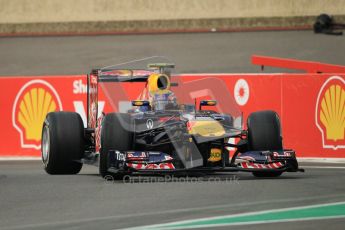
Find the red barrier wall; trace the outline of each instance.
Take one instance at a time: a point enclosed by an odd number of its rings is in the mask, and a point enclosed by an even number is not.
[[[246,119],[250,112],[268,109],[277,111],[281,117],[285,147],[295,149],[299,157],[321,157],[326,158],[345,157],[345,84],[344,75],[334,74],[212,74],[199,74],[197,75],[181,75],[181,84],[206,78],[214,78],[222,81],[230,94],[234,96]],[[3,90],[0,96],[1,119],[0,124],[2,132],[0,132],[0,156],[40,156],[40,142],[41,126],[46,113],[50,111],[61,110],[76,111],[81,114],[82,118],[86,120],[86,75],[75,75],[72,76],[0,77],[0,84]],[[143,84],[124,84],[122,93],[132,100],[140,94]],[[100,92],[99,101],[99,110],[110,111],[109,100]],[[210,87],[209,94],[218,95],[215,89]]]

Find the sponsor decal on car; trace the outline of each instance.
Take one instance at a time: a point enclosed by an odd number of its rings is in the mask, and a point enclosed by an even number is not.
[[[153,163],[143,163],[145,164],[137,163],[127,163],[127,166],[131,168],[138,169],[155,169],[153,170],[161,169],[175,169],[175,165],[174,167],[173,163],[161,163],[157,164]]]
[[[146,124],[147,129],[152,129],[154,125],[154,123],[152,119],[147,119]]]
[[[250,162],[241,162],[239,165],[239,167],[243,168],[254,169],[252,168],[259,169],[276,169],[281,168],[285,165],[284,164],[280,162],[265,164],[261,164]]]
[[[42,80],[36,79],[28,82],[21,87],[16,96],[13,104],[12,115],[12,123],[15,129],[19,132],[20,136],[20,144],[22,148],[27,148],[40,149],[41,145],[41,135],[42,127],[44,120],[46,116],[49,112],[59,111],[63,110],[61,101],[59,96],[57,92],[53,86],[49,82]]]
[[[345,139],[344,135],[345,129],[345,81],[343,77],[337,76],[332,76],[326,80],[320,89],[317,99],[316,103],[315,120],[317,128],[320,130],[322,138],[322,144],[323,148],[330,148],[335,150],[339,148],[345,148]]]
[[[221,160],[221,149],[216,148],[212,148],[210,152],[210,156],[208,160],[208,161],[212,162],[216,162]]]
[[[118,151],[115,151],[116,156],[116,160],[119,161],[124,161],[122,162],[126,161],[126,155],[125,154]]]

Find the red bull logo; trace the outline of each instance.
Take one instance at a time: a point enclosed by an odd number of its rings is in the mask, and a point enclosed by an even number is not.
[[[43,80],[33,80],[26,83],[18,92],[14,102],[12,114],[12,120],[14,128],[20,133],[21,148],[29,148],[40,149],[41,133],[43,123],[46,116],[48,112],[58,111],[62,110],[62,105],[59,96],[53,86],[47,82]]]
[[[345,138],[344,134],[345,130],[345,81],[343,77],[337,76],[333,76],[328,79],[323,85],[320,90],[318,95],[315,115],[316,125],[320,131],[322,135],[323,148],[331,148],[335,150],[339,148],[345,148]]]

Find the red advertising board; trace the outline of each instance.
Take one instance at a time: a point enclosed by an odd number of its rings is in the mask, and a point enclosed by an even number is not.
[[[291,75],[283,77],[282,82],[282,93],[281,112],[283,116],[284,141],[287,145],[296,149],[303,157],[345,157],[345,139],[344,135],[345,129],[345,81],[344,75],[325,74],[319,75]]]
[[[1,120],[0,145],[0,156],[39,156],[42,125],[46,114],[51,111],[65,110],[83,112],[85,118],[86,99],[85,95],[86,91],[86,76],[80,75],[75,76],[52,76],[12,77],[1,77],[0,82],[2,90],[0,97]]]
[[[344,75],[334,74],[310,74],[215,74],[179,75],[179,84],[184,84],[184,94],[191,98],[210,97],[222,101],[223,106],[238,106],[243,113],[245,119],[250,112],[260,110],[276,110],[281,117],[285,147],[295,149],[299,157],[345,158],[345,84]],[[86,104],[86,75],[74,75],[72,76],[43,76],[21,77],[1,77],[0,82],[2,89],[0,97],[1,118],[0,147],[0,157],[11,156],[40,156],[41,125],[47,112],[62,110],[79,112],[85,124],[87,111]],[[115,99],[124,98],[131,100],[138,98],[144,87],[144,83],[122,83],[109,97],[109,90],[106,96],[100,89],[98,108],[98,112],[105,111],[110,111],[113,106],[109,99],[114,95]],[[234,97],[236,105],[226,101],[220,92],[224,88],[230,96]]]

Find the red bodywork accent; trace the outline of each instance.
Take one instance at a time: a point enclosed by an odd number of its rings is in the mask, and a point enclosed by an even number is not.
[[[161,117],[160,119],[159,117],[159,122],[163,123],[161,122],[172,121],[173,120],[174,121],[178,121],[181,119],[178,117],[172,117],[174,118],[168,117]]]
[[[173,163],[161,163],[157,164],[153,163],[144,164],[140,163],[127,163],[127,166],[131,168],[137,169],[138,170],[143,169],[141,170],[149,169],[153,170],[162,169],[175,169],[175,165],[174,167]]]
[[[101,134],[102,126],[102,122],[104,118],[103,112],[100,117],[97,120],[97,125],[95,129],[95,152],[99,152],[101,147]]]
[[[95,129],[96,127],[97,120],[98,106],[98,76],[93,74],[89,74],[87,79],[88,81],[88,96],[87,100],[88,106],[87,121],[87,127]]]
[[[284,165],[280,162],[265,164],[261,164],[250,162],[243,162],[238,165],[242,168],[249,169],[247,168],[252,168],[269,169],[277,169],[283,167]]]

